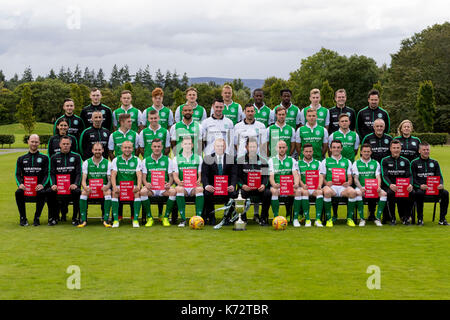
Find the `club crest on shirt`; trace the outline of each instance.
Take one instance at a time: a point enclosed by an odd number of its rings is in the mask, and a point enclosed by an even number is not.
[[[75,126],[76,125],[78,124],[78,120],[75,119],[73,122]]]
[[[165,161],[161,161],[160,164],[163,166],[165,166]]]
[[[165,117],[166,115],[166,113],[165,112],[161,112],[161,117]]]
[[[41,163],[42,162],[42,158],[38,158],[37,161],[37,163]]]
[[[70,157],[69,161],[72,162],[76,161],[75,160],[74,157]]]
[[[410,143],[414,146],[416,146],[416,142],[414,141],[413,141]]]
[[[372,170],[375,168],[374,165],[370,165],[369,168]]]
[[[389,140],[388,139],[384,139],[384,143],[387,144],[389,143]]]
[[[430,163],[429,167],[430,165],[430,168],[432,168],[434,167],[434,163]]]
[[[404,166],[405,164],[404,160],[403,162],[402,160],[400,163],[401,166]]]
[[[383,114],[382,116],[382,113],[378,113],[377,117],[378,115],[378,118],[382,118]]]

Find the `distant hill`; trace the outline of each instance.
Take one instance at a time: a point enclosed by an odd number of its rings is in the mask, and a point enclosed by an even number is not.
[[[211,81],[212,81],[219,85],[223,85],[226,82],[231,82],[235,79],[229,78],[207,77],[198,77],[194,78],[190,78],[190,84],[201,83],[207,83]],[[264,84],[264,80],[260,79],[241,79],[243,82],[245,86],[249,87],[252,91],[257,88],[261,88]]]

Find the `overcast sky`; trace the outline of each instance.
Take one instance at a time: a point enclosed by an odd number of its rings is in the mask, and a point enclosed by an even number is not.
[[[450,20],[450,1],[394,0],[359,1],[283,0],[272,1],[262,0],[225,1],[221,0],[157,1],[127,0],[116,4],[112,1],[98,0],[83,1],[75,0],[48,1],[0,0],[0,68],[9,79],[16,72],[20,77],[27,66],[31,67],[34,75],[46,75],[52,67],[57,73],[62,65],[74,68],[76,64],[97,70],[101,67],[108,75],[114,63],[120,66],[128,64],[132,73],[149,63],[153,74],[156,69],[176,71],[180,74],[186,72],[189,77],[210,76],[237,78],[253,78],[264,79],[272,75],[287,79],[290,72],[298,68],[302,59],[312,55],[323,47],[334,50],[343,55],[364,55],[374,58],[379,66],[385,63],[390,64],[390,54],[399,50],[401,40],[407,38],[429,26]]]

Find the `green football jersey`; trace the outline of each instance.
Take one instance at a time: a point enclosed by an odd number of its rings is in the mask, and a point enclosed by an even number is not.
[[[192,118],[194,121],[195,122],[201,122],[205,117],[206,119],[205,109],[201,106],[197,104],[197,106],[193,109],[193,113]],[[179,106],[176,111],[177,113],[175,116],[175,121],[177,122],[181,122],[183,118],[182,113],[182,111],[183,107],[187,104],[183,104]]]
[[[89,184],[89,180],[92,179],[102,179],[103,181],[103,185],[106,185],[108,182],[108,177],[110,174],[110,165],[108,159],[102,157],[102,159],[97,166],[93,160],[93,158],[90,158],[84,161],[83,166],[83,174],[87,174],[87,184]]]
[[[348,179],[348,174],[351,174],[351,163],[348,159],[341,156],[341,158],[340,159],[336,159],[332,157],[327,158],[321,162],[320,174],[324,174],[325,176],[326,181],[332,181],[332,169],[335,168],[341,168],[345,169],[345,180],[347,183]]]
[[[359,138],[358,134],[354,131],[350,131],[345,134],[340,129],[337,131],[333,132],[330,136],[328,140],[330,145],[333,140],[339,140],[343,143],[342,155],[346,158],[353,162],[356,156],[355,149],[357,150],[359,146]]]
[[[317,122],[320,126],[324,127],[328,125],[329,125],[329,110],[326,108],[322,106],[319,106],[318,110],[317,108]],[[311,107],[311,104],[310,106],[306,107],[302,110],[302,122],[305,126],[307,122],[306,118],[307,112]]]
[[[111,170],[117,171],[116,183],[118,187],[121,181],[133,181],[136,186],[137,182],[137,172],[140,171],[140,159],[133,155],[126,161],[122,156],[115,157],[113,161],[111,166]]]
[[[114,150],[114,153],[116,157],[117,157],[123,154],[122,153],[121,147],[124,141],[131,141],[133,145],[133,154],[135,151],[136,146],[138,139],[138,135],[135,131],[131,130],[125,133],[119,130],[118,130],[111,134],[110,139],[108,146],[109,150]]]
[[[286,111],[286,117],[285,122],[293,128],[296,129],[297,125],[300,124],[300,109],[296,106],[292,104],[291,105]],[[273,109],[274,114],[274,122],[276,122],[276,110],[281,104],[277,106]]]
[[[365,179],[376,179],[376,176],[381,174],[380,167],[379,163],[375,160],[371,158],[366,164],[362,159],[358,159],[354,164],[353,162],[352,170],[354,175],[358,175],[360,184],[364,187],[365,185]]]
[[[267,140],[269,143],[269,152],[270,156],[274,156],[278,153],[276,147],[279,140],[285,141],[287,145],[287,152],[288,156],[292,147],[292,142],[295,142],[295,132],[294,128],[287,124],[286,123],[283,127],[279,127],[277,123],[276,123],[268,127],[267,133],[268,132]]]
[[[238,104],[239,103],[233,102],[229,105],[224,104],[224,106],[223,115],[229,119],[233,122],[233,125],[236,125],[237,122],[241,121],[242,113],[242,107]]]
[[[163,149],[163,151],[166,146],[166,141],[167,137],[169,134],[168,130],[161,126],[155,131],[154,132],[151,128],[147,127],[141,131],[140,136],[140,147],[144,148],[144,158],[146,158],[152,154],[151,144],[153,140],[157,138],[162,140]]]
[[[255,110],[255,119],[260,122],[263,123],[266,128],[267,128],[269,123],[271,110],[268,106],[264,105],[259,110],[254,104]]]
[[[303,183],[306,183],[306,171],[310,171],[319,170],[320,164],[321,163],[317,160],[316,160],[313,158],[310,163],[309,163],[304,160],[303,159],[298,161],[298,167],[301,177],[301,179]]]
[[[276,183],[280,183],[280,176],[283,175],[293,175],[293,171],[298,169],[297,164],[295,159],[289,156],[284,156],[286,157],[282,160],[279,159],[278,156],[274,156],[276,157],[271,157],[269,160],[269,171],[274,174],[274,179]]]
[[[151,184],[151,171],[164,171],[165,173],[165,182],[169,182],[169,174],[172,173],[172,169],[171,162],[170,158],[164,155],[161,155],[158,159],[154,160],[152,156],[147,157],[143,160],[143,164],[146,168],[143,168],[143,173],[146,174],[146,181]]]
[[[140,110],[132,106],[127,110],[125,110],[121,107],[117,109],[113,112],[113,119],[114,125],[117,129],[120,126],[119,119],[120,114],[124,114],[123,113],[131,115],[132,125],[131,129],[136,132],[138,132],[138,128],[140,119]]]
[[[200,167],[202,163],[202,161],[201,157],[195,154],[194,154],[189,158],[185,158],[181,153],[174,158],[173,162],[174,168],[174,172],[178,171],[179,180],[183,181],[183,169],[197,169],[197,175],[200,170],[201,170]]]
[[[193,150],[200,143],[201,139],[201,129],[200,125],[198,121],[193,121],[189,124],[185,124],[182,120],[171,127],[170,136],[172,141],[176,141],[176,149],[178,150],[178,154],[182,152],[181,144],[185,136],[189,136],[192,138],[193,146]]]
[[[163,106],[158,112],[160,118],[159,123],[163,128],[168,129],[169,126],[173,125],[173,117],[172,110],[167,107]],[[149,111],[157,109],[153,106],[146,108],[142,113],[141,124],[145,126],[145,127],[149,127],[150,124],[148,118]]]
[[[328,138],[328,133],[324,127],[316,124],[316,126],[311,129],[308,124],[301,127],[297,130],[296,137],[296,142],[301,144],[301,153],[303,152],[304,144],[308,143],[312,144],[313,148],[313,158],[320,160],[323,160],[322,151],[323,144],[327,142]]]

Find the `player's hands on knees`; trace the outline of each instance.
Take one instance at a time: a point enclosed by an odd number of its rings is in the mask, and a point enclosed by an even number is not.
[[[443,184],[439,184],[437,188],[438,190],[442,190],[444,188]]]
[[[244,184],[242,187],[242,191],[243,190],[247,192],[250,192],[251,190],[249,186]]]
[[[407,191],[410,192],[413,190],[413,187],[410,183],[407,188]]]
[[[137,186],[136,185],[133,189],[133,193],[138,193],[140,190],[141,189]]]
[[[262,184],[258,189],[259,193],[260,192],[264,191],[266,186]]]
[[[57,185],[52,185],[51,188],[53,191],[57,191]]]
[[[169,190],[171,186],[169,183],[165,183],[164,188],[165,186],[165,190]]]
[[[346,182],[345,183],[344,182],[342,186],[344,187],[347,188],[350,186],[349,183],[350,182]]]
[[[216,190],[215,189],[213,186],[209,185],[208,184],[205,188],[205,190],[211,193],[212,193]]]
[[[39,191],[43,189],[44,188],[42,184],[38,184],[35,189],[37,191]]]
[[[391,184],[389,187],[392,191],[397,192],[398,188],[395,184]]]

